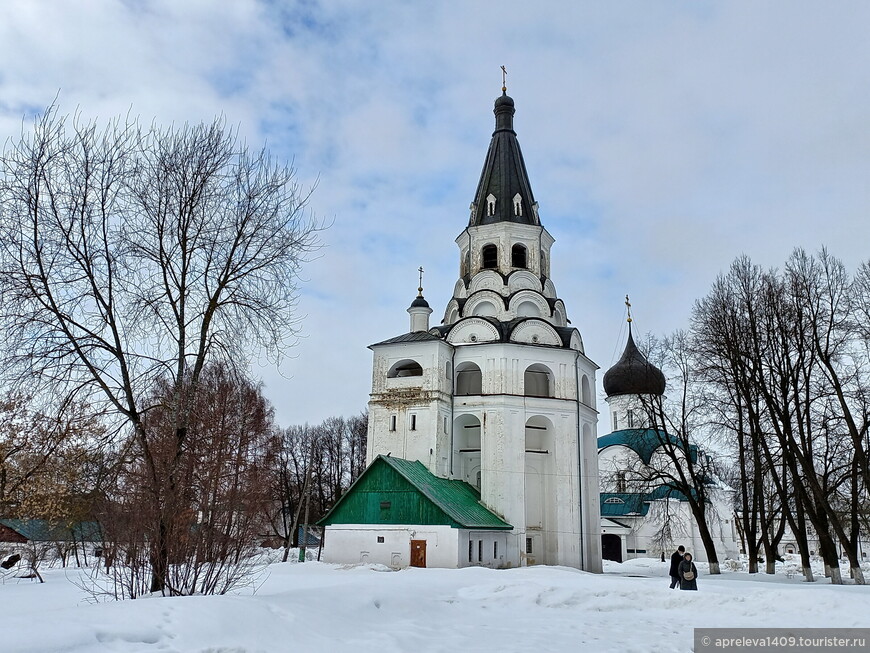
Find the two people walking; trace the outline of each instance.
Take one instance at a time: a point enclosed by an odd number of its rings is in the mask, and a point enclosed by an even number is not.
[[[674,589],[678,585],[681,590],[697,590],[697,568],[693,562],[691,553],[686,552],[684,546],[680,545],[672,555],[669,573],[671,578],[670,589]]]

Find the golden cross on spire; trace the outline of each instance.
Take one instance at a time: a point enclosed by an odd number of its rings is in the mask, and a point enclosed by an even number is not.
[[[502,65],[501,68],[502,73],[503,77],[503,84],[502,91],[506,93],[506,77],[507,73],[506,69],[504,65]]]
[[[625,304],[627,308],[628,315],[627,320],[628,324],[632,322],[631,311],[631,304],[629,299],[629,295],[625,295]]]
[[[423,287],[422,286],[422,279],[424,271],[423,267],[422,266],[418,268],[419,276],[419,285],[418,290],[419,296],[423,297],[422,296]]]

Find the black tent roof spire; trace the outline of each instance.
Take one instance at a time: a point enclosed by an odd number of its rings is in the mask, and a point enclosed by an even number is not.
[[[502,66],[503,78],[502,95],[496,99],[494,105],[495,127],[472,206],[469,226],[474,226],[504,222],[511,222],[534,225],[540,225],[537,208],[529,181],[522,153],[513,126],[515,111],[515,102],[506,92],[505,78],[506,72]]]

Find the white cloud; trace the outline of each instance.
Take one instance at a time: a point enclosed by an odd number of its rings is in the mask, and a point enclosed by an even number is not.
[[[368,344],[406,331],[418,265],[426,267],[426,295],[439,321],[459,270],[454,238],[464,228],[493,123],[491,103],[500,89],[499,65],[507,64],[509,89],[517,104],[516,125],[544,223],[555,237],[554,281],[594,360],[606,368],[619,348],[624,293],[632,293],[638,329],[660,332],[684,326],[692,304],[736,255],[745,252],[765,265],[780,264],[796,244],[813,249],[825,244],[852,265],[865,256],[870,136],[864,125],[870,99],[870,45],[865,36],[870,10],[864,3],[839,3],[834,7],[792,2],[706,4],[565,2],[441,3],[430,6],[395,2],[109,2],[59,3],[28,0],[4,4],[0,26],[0,136],[17,135],[22,116],[48,105],[60,89],[61,108],[103,118],[128,111],[162,123],[207,120],[221,112],[254,146],[266,140],[275,155],[294,158],[302,183],[320,182],[310,206],[334,226],[325,233],[323,255],[308,266],[299,308],[306,336],[281,368],[290,381],[264,369],[269,392],[284,424],[363,409],[370,383]]]

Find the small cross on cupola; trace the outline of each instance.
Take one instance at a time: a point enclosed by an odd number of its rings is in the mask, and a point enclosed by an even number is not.
[[[495,128],[474,199],[469,226],[477,226],[502,222],[510,222],[540,226],[537,209],[522,154],[514,128],[515,102],[506,92],[506,68],[501,66],[503,80],[502,93],[494,102]]]
[[[422,267],[418,267],[419,278],[418,295],[412,302],[407,311],[410,315],[410,332],[429,331],[429,317],[433,311],[423,296],[422,278],[424,271]]]

